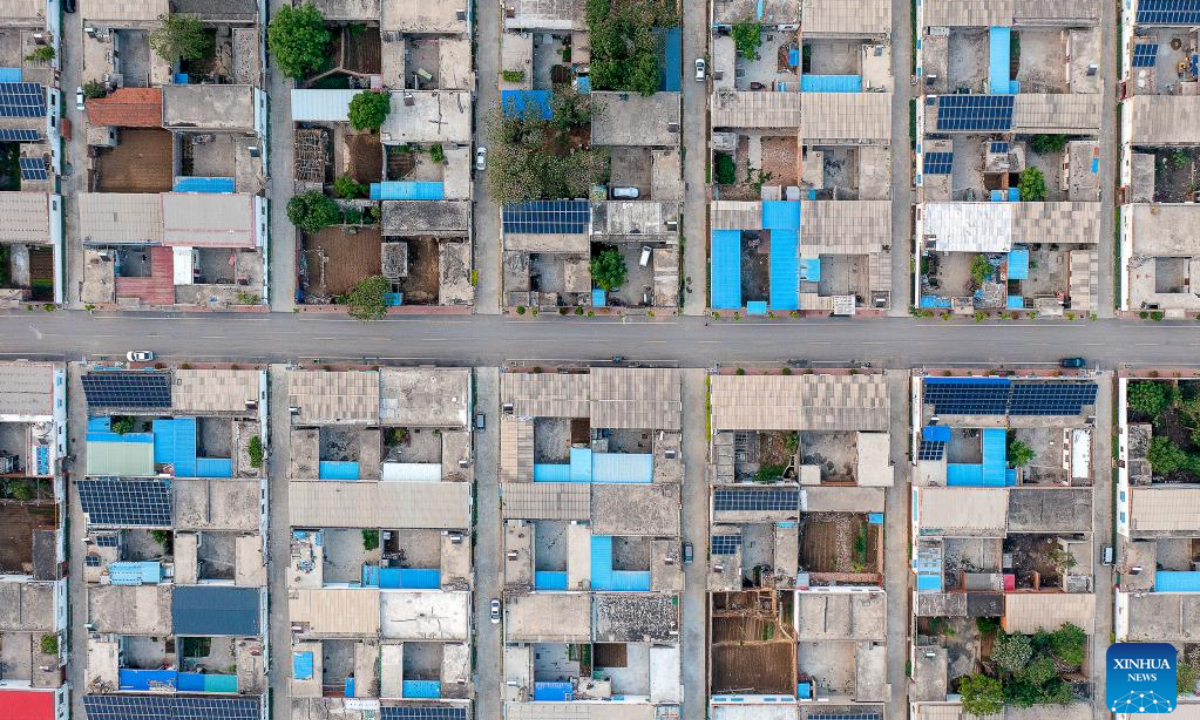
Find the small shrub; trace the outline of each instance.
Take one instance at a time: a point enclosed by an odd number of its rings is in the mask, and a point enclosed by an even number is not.
[[[1022,467],[1028,465],[1034,458],[1034,450],[1021,440],[1014,440],[1008,444],[1009,463],[1014,467]]]
[[[335,179],[333,184],[334,194],[338,197],[346,199],[354,199],[364,197],[369,193],[369,186],[360,183],[351,176],[344,175]]]
[[[739,376],[743,376],[747,373],[746,372],[744,368],[740,367],[736,369],[735,374]]]
[[[445,162],[445,155],[443,145],[439,143],[433,144],[430,149],[430,156],[432,161],[437,164],[441,164]]]
[[[526,314],[526,307],[522,305],[518,306],[517,305],[516,312],[517,314],[522,316]]]
[[[352,225],[358,225],[362,224],[363,216],[361,209],[357,207],[347,208],[343,216],[343,224]]]
[[[501,73],[502,81],[509,83],[522,83],[525,78],[525,72],[522,70],[506,70]]]
[[[49,45],[42,45],[37,47],[31,52],[25,56],[25,60],[31,62],[50,62],[56,57],[56,53],[54,47]]]
[[[59,644],[57,635],[48,634],[42,636],[40,642],[40,649],[42,654],[55,656],[58,655],[59,649]]]
[[[781,369],[781,374],[785,376],[789,376],[792,375],[792,371],[790,367],[785,367]]]
[[[117,416],[112,418],[111,425],[111,431],[119,435],[123,435],[134,432],[135,427],[135,418],[128,416]]]
[[[583,316],[585,312],[584,308],[581,306],[577,306],[574,311],[575,316]]]
[[[1031,142],[1031,148],[1034,153],[1041,155],[1063,151],[1066,147],[1067,141],[1066,135],[1058,134],[1044,134],[1034,136]]]
[[[376,529],[362,529],[361,534],[363,547],[365,551],[375,551],[379,546],[379,531]]]
[[[715,153],[715,182],[719,185],[730,185],[736,183],[736,166],[733,157],[725,153]]]
[[[261,437],[255,434],[250,440],[247,446],[247,450],[251,467],[257,469],[261,468],[264,458],[264,450]]]
[[[754,59],[758,49],[761,45],[761,35],[762,27],[760,22],[746,21],[733,25],[732,32],[737,53],[743,58]]]
[[[13,499],[21,502],[25,502],[33,499],[34,493],[33,487],[28,480],[21,478],[16,478],[8,481],[7,486],[8,493]]]
[[[1023,171],[1020,176],[1018,185],[1020,193],[1020,197],[1022,201],[1044,201],[1046,197],[1046,184],[1044,174],[1038,168],[1030,166]]]
[[[1162,311],[1153,311],[1150,315],[1151,320],[1155,322],[1160,322],[1164,319],[1165,315]]]
[[[1182,660],[1177,663],[1177,693],[1180,695],[1194,695],[1196,691],[1196,684],[1199,677],[1200,679],[1200,668]]]
[[[150,534],[153,540],[165,548],[171,536],[168,530],[157,529],[151,531]]]

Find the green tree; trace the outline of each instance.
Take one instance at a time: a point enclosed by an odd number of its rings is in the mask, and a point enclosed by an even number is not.
[[[342,298],[342,303],[348,306],[348,314],[353,318],[364,322],[382,319],[386,316],[387,308],[385,300],[385,294],[390,291],[390,283],[386,278],[377,275],[366,278],[362,280]]]
[[[1064,151],[1067,141],[1066,135],[1060,134],[1040,134],[1033,137],[1031,141],[1031,148],[1035,154],[1042,155]]]
[[[721,185],[729,185],[736,183],[736,166],[733,157],[725,153],[715,153],[715,183]]]
[[[620,251],[614,248],[607,248],[602,250],[591,259],[590,268],[593,281],[596,286],[606,291],[610,291],[620,287],[625,282],[627,271],[626,263]]]
[[[504,204],[544,199],[576,198],[588,196],[593,185],[604,182],[608,172],[608,156],[602,151],[580,148],[567,152],[557,149],[569,146],[571,141],[538,114],[532,113],[524,117],[509,117],[496,108],[489,116],[487,123],[491,147],[489,151],[489,169],[486,180],[490,194],[497,203]]]
[[[1053,704],[1066,705],[1072,702],[1072,697],[1070,687],[1065,681],[1056,678],[1050,681],[1041,688],[1039,698],[1039,704]]]
[[[40,647],[42,654],[54,656],[58,654],[59,650],[59,644],[57,635],[48,634],[42,636],[40,640]]]
[[[435,143],[430,148],[430,160],[436,164],[441,164],[445,162],[445,154],[443,145],[440,143]]]
[[[349,107],[349,122],[354,129],[375,131],[380,128],[390,112],[390,94],[386,92],[368,91],[364,90],[353,97]]]
[[[509,83],[519,83],[523,82],[525,78],[525,74],[524,70],[503,70],[501,76],[503,81]]]
[[[1167,405],[1167,394],[1164,387],[1164,383],[1153,381],[1138,381],[1129,383],[1127,394],[1127,401],[1129,408],[1139,414],[1155,420]]]
[[[1019,186],[1020,196],[1022,201],[1044,201],[1046,197],[1046,185],[1044,175],[1041,170],[1035,167],[1027,167],[1021,174],[1019,180]]]
[[[14,478],[7,481],[7,487],[8,493],[13,499],[21,502],[25,502],[33,499],[33,488],[29,480],[22,478]]]
[[[1053,655],[1066,665],[1075,667],[1083,665],[1086,647],[1086,633],[1076,625],[1066,622],[1062,627],[1050,634],[1050,649]]]
[[[1009,443],[1008,448],[1009,463],[1014,467],[1023,467],[1029,464],[1034,459],[1034,451],[1029,445],[1019,440],[1014,440]]]
[[[361,532],[364,551],[373,551],[379,547],[379,539],[380,535],[378,529],[363,529]]]
[[[669,0],[587,0],[585,14],[592,53],[590,69],[591,82],[594,89],[637,92],[646,95],[654,93],[659,87],[659,39],[656,28],[677,26],[678,15],[675,3]]]
[[[306,232],[313,233],[338,223],[340,215],[336,202],[317,191],[309,191],[295,196],[290,199],[287,206],[287,214],[290,221],[297,227]]]
[[[258,469],[262,467],[264,456],[264,448],[260,436],[254,434],[248,443],[247,450],[251,467]]]
[[[1018,678],[1031,684],[1040,687],[1058,676],[1057,667],[1053,659],[1045,655],[1039,655],[1017,673]]]
[[[1029,636],[1019,634],[1005,634],[998,638],[992,651],[991,658],[999,667],[1008,672],[1015,673],[1026,667],[1033,655],[1033,650]]]
[[[761,44],[761,23],[754,21],[746,21],[733,25],[732,33],[737,53],[741,56],[748,59],[754,59],[757,51]]]
[[[981,285],[993,274],[994,268],[986,255],[978,254],[972,259],[971,270],[972,277],[976,285]]]
[[[51,62],[56,56],[56,52],[53,46],[49,45],[40,45],[25,56],[25,60],[31,62]]]
[[[277,11],[268,28],[268,46],[283,73],[290,78],[300,79],[324,67],[328,61],[326,49],[332,35],[325,26],[325,19],[320,10],[309,2],[297,7],[284,5]]]
[[[1161,476],[1170,474],[1186,466],[1189,460],[1187,453],[1176,445],[1168,438],[1160,436],[1153,439],[1147,455],[1154,473]]]
[[[959,691],[962,697],[962,707],[965,712],[974,715],[980,716],[998,713],[1003,709],[1004,701],[1003,685],[999,680],[978,673],[961,678],[959,682]]]
[[[133,417],[127,416],[116,416],[112,418],[110,427],[113,432],[119,435],[123,435],[133,432],[135,428],[135,421]]]
[[[151,531],[150,534],[153,540],[165,548],[171,537],[171,531],[160,529],[156,529]]]
[[[188,61],[211,57],[215,50],[213,41],[205,29],[202,20],[196,15],[188,14],[170,13],[162,24],[150,34],[149,41],[151,47],[165,62],[172,63],[178,60]]]
[[[335,179],[333,184],[334,194],[340,198],[353,199],[364,197],[368,194],[369,190],[368,186],[355,180],[352,176],[345,175]]]
[[[93,99],[105,97],[108,93],[108,87],[103,83],[96,80],[88,80],[83,86],[85,98],[89,99]]]
[[[570,88],[565,88],[554,93],[551,98],[550,105],[552,115],[550,124],[558,130],[565,131],[585,126],[591,122],[592,115],[590,98]]]

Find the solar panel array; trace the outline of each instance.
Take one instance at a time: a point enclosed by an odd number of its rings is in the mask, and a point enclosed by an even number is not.
[[[1097,387],[1094,383],[1040,382],[1024,383],[982,383],[968,379],[937,383],[926,381],[923,393],[924,403],[933,405],[935,413],[950,415],[995,415],[1060,416],[1081,414],[1085,405],[1094,405]]]
[[[1132,63],[1135,68],[1153,67],[1154,65],[1158,50],[1158,44],[1145,43],[1134,45]]]
[[[88,720],[261,720],[261,699],[256,697],[230,698],[202,698],[170,696],[99,695],[84,695],[84,703]]]
[[[101,560],[99,556],[89,555],[85,557],[85,567],[101,567]]]
[[[0,117],[15,118],[27,118],[44,117],[46,113],[45,91],[40,84],[28,82],[6,82],[0,84]]]
[[[171,523],[171,505],[169,488],[165,480],[126,480],[111,478],[76,481],[83,511],[88,514],[90,524],[100,526],[170,527]]]
[[[467,720],[467,708],[442,706],[435,707],[395,706],[385,706],[380,708],[381,720]]]
[[[19,163],[22,180],[37,181],[45,181],[49,179],[47,168],[44,160],[40,158],[24,157],[20,157]]]
[[[841,713],[829,713],[809,714],[808,720],[881,720],[882,716],[877,712],[845,712]]]
[[[1137,13],[1136,22],[1142,24],[1175,25],[1200,25],[1200,0],[1140,0]]]
[[[503,207],[502,212],[503,231],[507,233],[522,234],[576,234],[588,232],[590,217],[590,205],[589,201],[564,200],[552,200],[510,204]]]
[[[942,131],[951,130],[979,131],[1006,131],[1011,129],[1014,103],[1014,95],[965,95],[947,95],[938,97],[937,118],[937,129]]]
[[[924,154],[924,173],[932,175],[943,174],[951,174],[953,154],[952,152],[928,152]]]
[[[990,152],[994,154],[1007,154],[1009,151],[1009,143],[1001,141],[990,142]]]
[[[38,130],[22,129],[0,128],[0,142],[36,142],[41,139],[41,135]]]
[[[918,459],[922,461],[934,461],[942,459],[945,449],[946,443],[942,441],[921,440],[919,447]]]
[[[737,488],[738,489],[722,489],[714,492],[714,511],[779,511],[798,512],[800,508],[799,488],[786,488],[762,490]]]
[[[712,536],[711,541],[711,555],[717,555],[728,556],[736,554],[742,542],[742,537],[739,535],[724,535],[720,536]]]
[[[133,371],[105,371],[88,373],[82,376],[82,383],[88,405],[92,407],[117,407],[160,408],[171,407],[171,389],[170,376],[165,373],[152,373]]]
[[[96,543],[98,547],[118,547],[118,538],[114,535],[101,535],[96,537]]]

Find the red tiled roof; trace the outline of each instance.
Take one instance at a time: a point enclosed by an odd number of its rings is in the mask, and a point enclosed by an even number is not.
[[[54,693],[47,691],[12,691],[0,690],[0,720],[54,720]]]
[[[119,88],[107,97],[87,100],[85,104],[89,124],[96,126],[138,127],[162,127],[162,93],[160,88]]]

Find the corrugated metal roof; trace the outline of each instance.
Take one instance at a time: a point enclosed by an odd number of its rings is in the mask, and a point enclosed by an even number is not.
[[[291,116],[293,122],[348,122],[350,101],[361,91],[355,90],[329,90],[293,89],[290,94]]]
[[[713,230],[710,253],[711,277],[710,300],[712,309],[737,309],[742,307],[741,282],[741,230]]]
[[[770,271],[769,275],[770,291],[770,307],[775,310],[791,311],[799,308],[799,232],[792,230],[772,230],[770,236]]]
[[[927,487],[918,489],[919,505],[917,519],[922,535],[1002,537],[1006,531],[1008,511],[1008,490],[999,488],[969,488]]]
[[[1090,593],[1006,593],[1005,598],[1004,629],[1010,633],[1031,634],[1040,630],[1055,631],[1068,622],[1089,632],[1093,629],[1096,596]]]
[[[289,484],[289,510],[291,525],[301,527],[380,527],[446,529],[462,529],[468,527],[470,520],[470,486],[465,482],[389,482],[316,480],[312,481],[294,481]]]
[[[386,181],[384,182],[370,184],[370,198],[376,200],[444,200],[444,182]]]
[[[177,586],[173,592],[172,607],[173,632],[178,635],[254,637],[261,634],[259,603],[262,595],[259,588],[250,588],[206,585],[190,586]]]
[[[794,128],[798,130],[801,124],[801,92],[777,92],[720,90],[712,94],[712,127],[719,128],[765,129],[769,128],[784,129]]]
[[[44,244],[50,242],[49,211],[49,194],[41,192],[0,192],[0,242],[7,243]]]
[[[80,232],[85,243],[125,243],[156,244],[161,242],[163,237],[162,204],[159,194],[147,193],[79,193],[77,197],[80,219]]]
[[[1022,93],[1016,95],[1013,102],[1012,133],[1064,133],[1073,134],[1098,133],[1102,106],[1102,95],[1077,93],[1067,94],[1036,94]]]
[[[87,442],[86,447],[86,458],[87,476],[124,477],[145,477],[155,475],[154,456],[154,445],[150,443],[104,442]]]
[[[803,201],[801,220],[801,246],[805,254],[819,252],[823,254],[862,254],[879,253],[891,243],[891,202],[884,200],[832,201]]]
[[[1152,487],[1132,487],[1130,502],[1130,529],[1136,532],[1161,532],[1165,533],[1196,530],[1197,520],[1200,516],[1200,488],[1192,487]]]
[[[0,414],[31,416],[51,415],[53,411],[54,366],[46,363],[10,362],[0,364]]]
[[[885,431],[889,422],[889,399],[885,379],[880,375],[716,375],[711,378],[712,392],[712,426],[714,430],[846,430]]]
[[[591,518],[591,490],[589,484],[573,483],[528,483],[513,482],[504,484],[502,494],[503,511],[505,519],[587,520]]]
[[[290,370],[288,374],[288,404],[299,409],[295,420],[302,424],[347,423],[361,423],[378,421],[380,400],[379,374],[375,372],[323,372],[299,370]]]
[[[806,144],[824,141],[851,140],[858,145],[873,141],[890,141],[892,93],[871,92],[867,93],[803,93],[803,120],[800,132]]]
[[[848,3],[843,0],[802,0],[802,15],[803,31],[806,36],[825,34],[854,37],[891,34],[891,3],[887,0],[856,0],[852,3]]]
[[[256,246],[257,239],[254,195],[245,194],[165,193],[161,195],[163,211],[163,243],[168,246],[205,247],[228,247],[251,248]]]

